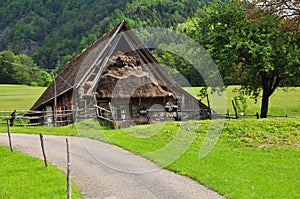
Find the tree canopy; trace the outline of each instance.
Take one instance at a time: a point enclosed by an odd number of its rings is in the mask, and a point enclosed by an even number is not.
[[[9,50],[17,54],[24,53],[33,58],[38,65],[44,68],[56,68],[63,65],[68,61],[94,42],[105,33],[118,24],[121,20],[126,19],[133,28],[145,26],[174,27],[179,23],[184,22],[188,16],[190,16],[203,4],[208,0],[138,0],[140,1],[130,0],[126,1],[120,0],[100,0],[102,1],[82,0],[75,1],[67,0],[15,0],[11,1],[0,1],[0,51]]]
[[[152,0],[127,1],[113,0],[92,1],[88,0],[83,1],[57,0],[42,1],[34,0],[0,1],[0,51],[4,50],[0,55],[0,83],[6,79],[7,83],[19,83],[31,85],[47,85],[49,81],[49,74],[40,70],[37,64],[43,68],[58,68],[85,49],[122,20],[126,19],[133,28],[148,26],[156,26],[178,30],[189,35],[201,44],[206,49],[218,66],[225,84],[240,84],[242,93],[250,95],[257,99],[262,95],[261,117],[267,117],[269,99],[278,86],[293,86],[300,85],[300,50],[300,23],[299,0],[214,0],[172,0]],[[173,68],[168,68],[176,77],[176,74],[184,75],[191,85],[203,85],[203,80],[187,61],[171,53],[157,50],[156,54],[160,56],[158,60]],[[181,46],[174,46],[175,49]]]
[[[31,58],[24,54],[15,55],[10,51],[4,51],[0,52],[0,83],[19,84],[29,85],[34,86],[48,86],[52,80],[51,75],[45,71],[44,70],[40,70],[39,68],[34,62]]]
[[[299,20],[300,14],[300,0],[247,0],[248,3],[256,6],[268,13],[275,14],[281,17],[281,18],[285,18]]]
[[[199,11],[196,16],[179,26],[179,30],[187,33],[202,44],[207,50],[217,64],[226,84],[239,83],[246,94],[252,95],[256,100],[262,90],[261,118],[267,117],[269,98],[278,86],[283,86],[296,85],[299,83],[300,67],[299,32],[296,32],[283,22],[281,17],[272,13],[266,13],[264,10],[254,6],[248,7],[243,4],[233,3],[224,3],[220,1],[215,1]],[[251,14],[255,11],[255,15]]]

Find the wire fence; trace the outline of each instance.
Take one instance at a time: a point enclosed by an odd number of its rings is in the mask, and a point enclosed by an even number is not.
[[[10,126],[62,126],[83,120],[91,118],[96,118],[96,113],[95,108],[88,108],[84,109],[64,110],[60,110],[56,112],[50,111],[31,111],[19,110],[14,113],[9,111],[0,111],[0,125],[6,125],[7,121],[8,120],[9,120]]]
[[[258,114],[236,114],[238,115],[234,114],[216,114],[214,115],[219,115],[220,117],[222,116],[228,119],[232,119],[245,118],[255,118],[259,119],[260,117],[260,115]],[[268,114],[267,117],[270,118],[300,118],[300,116],[296,116],[285,114],[287,115],[278,115]]]
[[[97,118],[103,120],[107,120],[113,123],[113,118],[112,113],[102,108],[96,106],[93,108],[86,108],[70,110],[60,110],[56,112],[50,111],[42,111],[22,110],[17,110],[14,116],[11,111],[0,111],[0,125],[6,125],[8,119],[11,126],[53,126],[51,127],[59,126],[63,126],[91,118]],[[241,113],[233,114],[222,114],[212,113],[206,117],[200,117],[200,119],[209,119],[224,118],[228,119],[249,118],[255,118],[260,119],[258,114],[239,114]],[[300,118],[299,116],[279,115],[268,115],[269,118]],[[152,115],[158,112],[152,110],[151,113]],[[188,112],[183,112],[186,114]],[[159,121],[163,121],[163,119]]]

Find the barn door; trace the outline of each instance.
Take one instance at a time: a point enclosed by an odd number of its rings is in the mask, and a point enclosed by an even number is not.
[[[130,112],[129,107],[128,105],[121,105],[118,107],[114,108],[113,113],[114,111],[114,120],[119,121],[124,121],[129,120],[130,116]]]

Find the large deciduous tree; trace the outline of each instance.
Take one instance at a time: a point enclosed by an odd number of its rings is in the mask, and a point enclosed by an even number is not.
[[[205,47],[217,64],[224,79],[225,83],[235,82],[240,84],[245,93],[253,96],[257,99],[262,90],[262,99],[260,116],[265,119],[268,113],[269,99],[278,86],[285,86],[294,85],[299,82],[300,69],[299,52],[299,32],[284,23],[282,18],[277,15],[270,13],[266,13],[264,10],[254,6],[248,7],[244,4],[232,3],[224,3],[220,1],[216,1],[199,11],[198,15],[178,27],[180,30],[186,32],[201,43]]]

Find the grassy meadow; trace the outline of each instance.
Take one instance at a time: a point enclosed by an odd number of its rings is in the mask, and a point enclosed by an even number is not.
[[[23,85],[16,85],[0,84],[0,111],[4,111],[23,110],[29,110],[40,95],[44,92],[46,88],[44,87],[34,87]]]
[[[271,119],[264,119],[228,120],[223,128],[223,132],[213,150],[205,158],[199,158],[200,151],[210,125],[210,121],[195,121],[190,125],[198,125],[197,133],[193,134],[189,132],[184,133],[185,138],[194,136],[193,141],[185,152],[178,159],[165,167],[168,169],[189,177],[215,190],[226,197],[231,198],[300,198],[300,177],[300,120],[293,118],[275,118]],[[165,148],[177,138],[179,133],[177,129],[184,123],[180,122],[175,122],[131,127],[127,129],[115,130],[100,127],[97,121],[86,121],[77,125],[80,136],[90,137],[114,144],[152,160],[159,165],[164,164],[166,159],[175,154],[172,153],[163,153],[159,156],[153,156],[152,152]],[[182,139],[180,145],[188,144],[187,139]]]
[[[193,141],[185,152],[177,159],[165,167],[168,169],[189,177],[229,198],[234,198],[238,199],[243,198],[300,198],[300,177],[300,121],[295,118],[273,118],[269,119],[249,119],[227,120],[222,133],[217,143],[210,153],[205,158],[198,158],[203,142],[207,135],[207,131],[210,126],[210,120],[192,122],[192,125],[198,125],[197,133],[193,134],[186,131],[185,137],[194,136]],[[75,125],[69,125],[65,127],[50,128],[48,127],[12,127],[12,132],[19,132],[38,133],[42,132],[45,134],[65,135],[69,131],[68,135],[75,135],[97,139],[114,144],[128,150],[145,157],[155,162],[159,165],[164,163],[164,160],[169,158],[172,153],[159,156],[159,157],[151,155],[151,152],[162,149],[172,142],[177,137],[178,133],[177,129],[184,123],[180,122],[170,122],[157,124],[137,126],[125,129],[116,130],[101,126],[97,120],[87,120]],[[179,143],[185,145],[185,138]]]
[[[34,198],[38,199],[43,198],[66,198],[66,178],[64,173],[60,170],[50,164],[46,169],[43,161],[21,153],[17,151],[10,152],[9,148],[0,146],[0,156],[1,160],[0,169],[0,198],[10,199],[21,198]],[[81,194],[79,189],[74,186],[72,188],[72,194],[73,198],[82,198]]]
[[[293,87],[289,88],[278,88],[270,98],[268,115],[275,116],[285,116],[287,115],[291,117],[300,117],[300,87]],[[230,114],[234,114],[234,110],[231,102],[237,94],[235,90],[240,87],[236,86],[230,86],[226,88],[226,107],[229,111]],[[255,100],[249,97],[246,97],[247,101],[248,109],[246,114],[255,114],[256,112],[260,113],[261,97],[259,97],[256,104]],[[189,87],[184,89],[194,95],[198,94],[201,88],[199,87]],[[207,105],[206,99],[201,100]]]
[[[0,85],[0,111],[26,110],[29,110],[41,94],[45,91],[46,87],[33,87],[22,85],[7,85],[3,84],[5,85]],[[300,87],[286,89],[282,88],[277,89],[270,99],[269,114],[275,116],[287,116],[295,117],[300,116]],[[232,115],[234,112],[231,101],[236,95],[233,91],[239,87],[237,86],[229,86],[226,90],[226,107]],[[247,96],[248,114],[255,114],[256,112],[260,112],[260,108],[261,98],[258,99],[256,104],[254,100]],[[184,89],[196,96],[199,93],[200,87],[190,87]],[[202,100],[206,105],[206,98]]]
[[[46,169],[43,161],[29,156],[16,151],[12,154],[7,147],[0,147],[0,155],[1,159],[0,170],[0,198],[66,198],[66,178],[63,172],[50,164]],[[46,88],[42,87],[33,87],[22,85],[0,85],[0,111],[29,110],[33,104]],[[73,186],[73,198],[82,198],[80,191],[77,187]],[[26,131],[33,131],[29,128],[20,128],[20,133],[26,133]],[[0,132],[7,132],[6,128],[4,125],[0,126]],[[45,129],[48,133],[55,129],[49,129]],[[37,127],[35,130],[39,128],[45,128],[43,127]]]
[[[293,88],[288,92],[281,90],[276,91],[270,102],[270,114],[281,115],[288,111],[294,118],[276,118],[272,117],[258,120],[253,117],[237,119],[230,119],[225,121],[223,131],[211,152],[203,158],[198,158],[210,125],[210,120],[198,121],[192,121],[191,126],[197,126],[196,133],[184,132],[183,139],[179,140],[180,145],[185,145],[189,146],[185,152],[173,162],[165,167],[168,169],[174,171],[180,174],[188,176],[227,197],[236,199],[245,198],[300,198],[300,122],[299,118],[300,114],[300,108],[299,104],[300,94],[300,88]],[[77,124],[54,128],[46,127],[12,127],[10,131],[21,133],[38,133],[60,135],[70,135],[88,137],[101,140],[114,144],[145,157],[160,165],[165,159],[170,158],[168,153],[158,157],[153,156],[151,152],[163,149],[177,137],[179,133],[178,129],[186,124],[185,122],[170,122],[148,125],[144,125],[116,130],[101,126],[98,121],[90,119]],[[259,104],[250,103],[250,98],[248,102],[249,109],[254,113],[259,110]],[[235,95],[227,91],[227,103],[231,106],[231,99]],[[0,124],[0,132],[6,132],[6,127]],[[193,141],[189,144],[185,138],[191,138]],[[229,87],[228,90],[236,88],[237,87]]]

